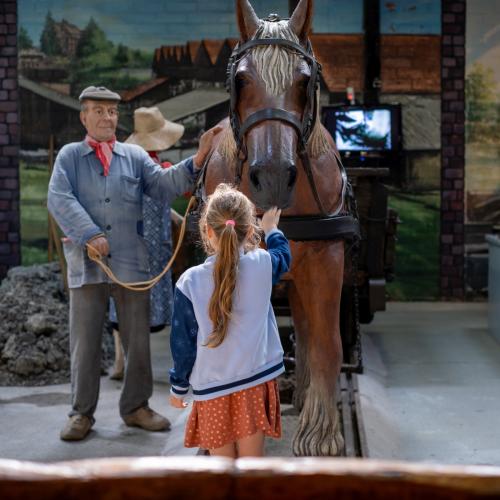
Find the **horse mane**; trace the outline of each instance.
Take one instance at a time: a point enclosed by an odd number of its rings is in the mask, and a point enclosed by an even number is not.
[[[279,95],[292,85],[294,78],[294,70],[300,60],[300,56],[291,50],[275,45],[253,47],[250,51],[250,55],[258,73],[262,78],[265,84],[267,92],[272,95]],[[307,151],[312,158],[316,158],[330,151],[331,147],[324,128],[321,126],[319,114],[319,88],[315,96],[317,103],[316,110],[315,125],[312,131],[307,144]],[[281,38],[300,44],[298,37],[289,26],[288,21],[271,22],[262,20],[260,25],[252,39],[273,38]],[[236,157],[237,147],[231,126],[223,130],[218,149],[220,155],[231,161]]]

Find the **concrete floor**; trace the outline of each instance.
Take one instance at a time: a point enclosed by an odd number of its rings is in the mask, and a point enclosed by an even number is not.
[[[389,303],[387,313],[377,313],[373,324],[363,326],[363,340],[365,371],[359,378],[361,408],[370,457],[461,464],[483,464],[500,465],[500,344],[489,334],[487,326],[487,304],[480,303]]]
[[[365,372],[359,376],[361,410],[370,457],[461,464],[500,464],[500,344],[488,334],[486,320],[486,304],[416,303],[389,303],[387,312],[377,314],[373,324],[363,326],[363,353]],[[168,406],[168,369],[171,365],[168,344],[168,331],[151,336],[155,386],[151,406],[172,420],[172,431],[164,433],[152,433],[125,426],[118,415],[118,401],[121,384],[102,376],[100,398],[93,431],[84,442],[66,443],[59,440],[59,431],[64,424],[69,407],[70,384],[42,387],[0,387],[0,457],[45,462],[98,457],[127,456],[194,455],[198,450],[183,448],[184,427],[189,410],[180,411]],[[267,440],[266,449],[269,456],[291,456],[291,439],[297,423],[296,412],[289,406],[283,405],[283,440]]]
[[[178,410],[168,404],[169,389],[168,370],[172,365],[169,346],[168,330],[150,336],[155,387],[150,406],[168,418],[173,425],[169,432],[153,433],[125,426],[119,415],[118,405],[121,383],[110,379],[106,376],[102,376],[99,402],[95,416],[96,422],[89,436],[81,442],[66,443],[59,439],[60,429],[64,426],[69,409],[70,395],[70,384],[41,387],[0,387],[0,458],[5,458],[45,462],[102,457],[137,456],[196,455],[198,449],[187,449],[183,447],[184,429],[190,409]],[[291,456],[291,441],[297,418],[294,410],[289,405],[283,405],[283,418],[284,430],[282,440],[269,439],[266,444],[266,453],[271,456]]]

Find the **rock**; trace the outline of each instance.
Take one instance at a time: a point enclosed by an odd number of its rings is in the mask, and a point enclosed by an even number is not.
[[[69,367],[69,360],[65,360],[65,357],[62,351],[56,346],[51,346],[47,352],[46,357],[48,366],[53,370],[57,370]]]
[[[17,337],[16,340],[16,344],[26,345],[28,346],[36,343],[36,338],[34,334],[30,332],[25,331],[21,331]]]
[[[34,350],[28,354],[18,357],[14,365],[14,372],[19,375],[24,376],[32,374],[38,374],[43,372],[46,364],[46,360],[44,355],[38,351]]]
[[[16,337],[15,335],[11,335],[6,342],[2,351],[2,359],[7,361],[16,357]]]
[[[54,319],[42,313],[36,313],[28,318],[25,324],[28,331],[30,331],[36,335],[48,334],[57,330],[57,328],[54,323]]]

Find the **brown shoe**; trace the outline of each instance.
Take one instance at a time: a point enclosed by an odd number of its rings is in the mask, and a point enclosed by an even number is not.
[[[135,426],[150,431],[164,431],[170,429],[170,421],[148,407],[142,407],[131,414],[124,416],[123,419],[127,426]]]
[[[65,426],[62,430],[60,434],[60,439],[67,441],[75,441],[84,439],[90,431],[93,423],[89,417],[82,415],[77,414],[70,417],[69,418]]]

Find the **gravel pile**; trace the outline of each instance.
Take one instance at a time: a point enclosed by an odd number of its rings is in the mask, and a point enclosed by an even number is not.
[[[69,302],[64,290],[59,264],[54,262],[47,264],[12,268],[0,286],[0,385],[45,385],[70,382],[69,330]],[[106,324],[103,339],[102,362],[103,371],[111,364],[114,356],[112,336],[108,332],[108,328]]]

